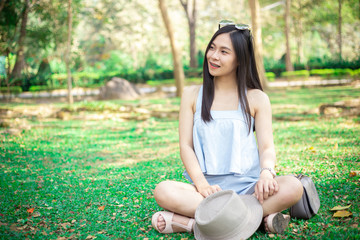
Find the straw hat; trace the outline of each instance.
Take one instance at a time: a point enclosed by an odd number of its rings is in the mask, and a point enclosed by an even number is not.
[[[215,193],[204,199],[198,207],[195,213],[195,219],[196,223],[194,227],[194,234],[196,239],[217,240],[229,240],[236,239],[236,240],[249,238],[258,228],[261,223],[263,215],[263,211],[262,207],[256,198],[251,195],[237,195],[233,190],[223,190]]]

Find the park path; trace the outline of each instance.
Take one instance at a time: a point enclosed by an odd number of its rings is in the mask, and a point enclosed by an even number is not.
[[[352,79],[333,79],[329,80],[316,80],[294,81],[281,81],[269,82],[268,84],[270,88],[296,87],[307,86],[322,86],[339,85],[343,85],[351,83]],[[12,99],[14,97],[23,99],[42,98],[50,98],[67,97],[67,89],[60,89],[49,92],[24,92],[17,95],[12,95]],[[95,89],[73,88],[73,97],[98,96],[101,90]],[[144,94],[155,93],[158,89],[155,87],[143,87],[138,88],[141,93]],[[172,94],[176,92],[176,86],[164,86],[160,88],[162,92]],[[0,95],[0,99],[4,99],[9,98],[7,94]]]

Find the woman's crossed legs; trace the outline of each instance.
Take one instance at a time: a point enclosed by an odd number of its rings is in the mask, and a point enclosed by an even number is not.
[[[171,212],[175,212],[172,221],[186,226],[192,217],[193,219],[194,217],[196,209],[204,198],[196,189],[193,185],[185,183],[173,181],[165,181],[158,184],[155,189],[154,194],[155,199],[159,206]],[[303,187],[300,181],[294,177],[290,176],[282,176],[275,178],[279,185],[279,191],[275,194],[264,201],[262,205],[263,209],[263,217],[265,217],[272,213],[280,212],[294,205],[301,198],[303,191]],[[157,220],[157,227],[160,232],[164,229],[166,225],[165,220],[160,214]],[[186,230],[174,224],[173,231],[176,232],[182,232]]]

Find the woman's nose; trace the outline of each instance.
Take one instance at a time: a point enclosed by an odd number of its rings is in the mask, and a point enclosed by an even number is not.
[[[210,57],[213,59],[218,59],[218,51],[214,51],[211,55]]]

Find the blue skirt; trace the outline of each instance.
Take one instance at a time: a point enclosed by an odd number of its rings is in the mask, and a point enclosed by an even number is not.
[[[256,178],[240,175],[233,174],[219,175],[210,175],[204,174],[205,177],[210,185],[219,185],[222,190],[232,190],[238,194],[253,194],[256,183],[258,180],[258,178]],[[183,175],[190,183],[193,183],[190,177],[186,171],[185,171]]]

